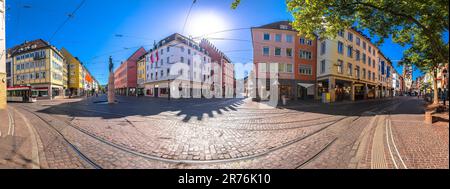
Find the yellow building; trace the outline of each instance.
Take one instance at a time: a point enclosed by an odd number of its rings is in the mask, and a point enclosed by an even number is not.
[[[68,83],[69,94],[67,95],[74,96],[79,96],[83,95],[85,90],[84,83],[84,68],[82,64],[79,60],[79,59],[73,56],[67,49],[63,48],[62,47],[61,52],[65,59],[68,66],[67,69],[67,76],[69,85]]]
[[[144,85],[147,80],[146,63],[147,62],[146,58],[146,54],[145,54],[141,57],[140,57],[137,63],[137,85],[138,91],[137,89],[138,95],[145,95],[144,93],[145,85]]]
[[[0,52],[0,109],[4,109],[6,106],[7,97],[6,96],[7,79],[6,62],[6,56],[5,37],[5,13],[6,9],[5,0],[0,0]]]
[[[350,29],[339,32],[335,39],[319,39],[318,44],[318,65],[317,74],[318,90],[317,99],[326,98],[326,100],[331,102],[347,100],[358,100],[384,97],[382,91],[388,90],[388,82],[389,78],[385,75],[387,66],[385,65],[391,65],[389,61],[381,59],[382,55],[381,51],[373,44],[369,38],[365,36],[360,32],[354,29]],[[382,67],[383,63],[385,71],[381,73]]]
[[[29,42],[26,42],[11,49],[11,54],[13,62],[13,86],[27,86],[31,87],[32,93],[33,96],[39,99],[43,99],[64,98],[64,59],[61,53],[54,47],[42,39]]]

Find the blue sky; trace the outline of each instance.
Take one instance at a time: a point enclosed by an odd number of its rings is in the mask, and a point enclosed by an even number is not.
[[[248,28],[282,20],[291,20],[292,16],[286,10],[285,0],[244,0],[236,11],[229,8],[233,0],[198,0],[193,8],[184,33],[182,28],[192,0],[129,0],[125,1],[119,0],[86,0],[86,2],[76,14],[56,35],[50,43],[58,48],[66,47],[74,56],[79,57],[92,74],[103,84],[107,84],[108,57],[112,54],[116,67],[136,50],[142,45],[148,50],[156,39],[157,41],[176,32],[194,36],[230,29],[241,28],[245,29],[230,32],[220,33],[208,37],[219,38],[251,40],[251,34]],[[57,29],[82,0],[8,0],[7,5],[7,24],[6,29],[7,39],[6,43],[8,48],[15,46],[27,40],[41,39],[48,40]],[[247,41],[219,40],[211,40],[215,45],[229,56],[233,62],[246,63],[252,60],[252,43]],[[388,40],[380,48],[391,60],[400,60],[404,49]],[[401,67],[395,68],[401,73]],[[117,33],[124,37],[116,37]],[[420,74],[416,71],[415,76]]]

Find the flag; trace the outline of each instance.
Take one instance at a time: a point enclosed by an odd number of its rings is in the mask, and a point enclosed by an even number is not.
[[[151,60],[151,64],[155,63],[154,62],[153,53],[151,53],[150,60]]]
[[[159,55],[157,50],[156,52],[156,62],[160,61],[159,60]]]

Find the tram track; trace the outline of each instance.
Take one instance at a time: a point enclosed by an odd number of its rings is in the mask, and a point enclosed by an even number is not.
[[[45,123],[48,127],[49,128],[56,132],[63,140],[85,163],[89,164],[92,168],[97,169],[102,169],[102,167],[93,160],[91,159],[81,151],[78,147],[68,140],[60,130],[56,128],[47,120],[37,113],[34,112],[28,109],[23,107],[24,106],[19,106],[21,109],[27,112],[32,114],[38,118],[40,120]]]
[[[77,126],[72,125],[69,121],[58,119],[63,122],[69,126],[91,138],[98,142],[102,143],[119,150],[125,153],[140,157],[145,159],[165,162],[169,163],[182,164],[209,164],[226,163],[230,163],[238,161],[250,160],[262,157],[281,149],[286,148],[292,145],[305,140],[306,139],[316,135],[343,120],[343,119],[333,122],[328,125],[305,136],[299,137],[292,140],[286,142],[279,146],[268,149],[264,152],[248,156],[243,157],[226,159],[216,160],[181,160],[162,158],[154,155],[150,155],[145,153],[139,152],[119,144],[114,143],[96,135],[91,133],[88,131]],[[94,167],[97,168],[102,168],[90,159],[84,154],[74,145],[66,138],[55,128],[47,121],[40,116],[28,109],[23,107],[21,108],[37,116],[60,134],[64,139],[74,150],[80,154],[80,156]],[[328,144],[316,154],[314,155],[306,161],[301,163],[298,167],[302,167],[310,162],[316,158],[333,144],[337,139],[336,137],[333,141]],[[376,105],[367,107],[363,109],[360,113],[368,111],[374,107],[381,105],[376,103]],[[353,122],[362,116],[358,116],[357,118],[352,120]]]

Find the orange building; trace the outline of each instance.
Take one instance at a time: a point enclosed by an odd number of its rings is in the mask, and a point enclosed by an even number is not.
[[[316,74],[315,73],[317,61],[317,48],[316,41],[312,40],[308,40],[302,37],[298,37],[298,32],[293,29],[289,21],[282,21],[252,28],[253,56],[255,67],[256,79],[263,78],[266,73],[266,78],[270,78],[269,70],[273,71],[269,64],[277,65],[278,73],[278,88],[280,97],[285,96],[291,99],[299,99],[314,98]],[[268,92],[273,84],[269,80],[264,84],[258,84],[257,88],[263,88]],[[257,94],[263,96],[267,94]]]
[[[295,78],[298,85],[297,88],[297,98],[303,99],[310,98],[314,98],[316,90],[315,83],[316,85],[317,65],[317,41],[308,39],[302,36],[296,35],[295,44]]]

